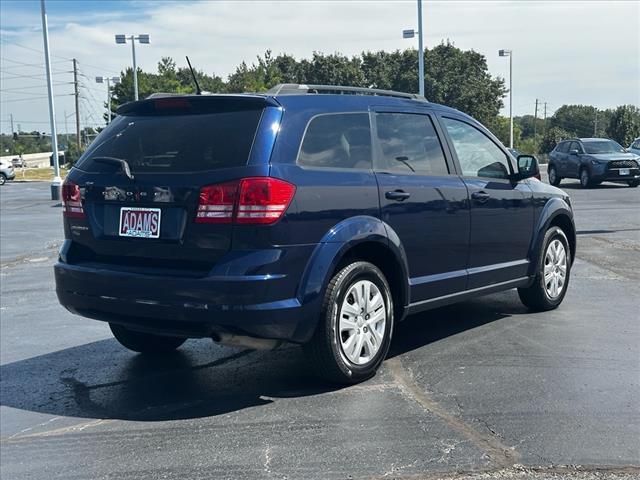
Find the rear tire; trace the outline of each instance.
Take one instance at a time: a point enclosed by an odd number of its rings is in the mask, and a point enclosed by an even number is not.
[[[591,179],[591,176],[587,168],[583,168],[580,172],[580,184],[582,188],[587,189],[592,187],[593,183]]]
[[[4,173],[0,173],[0,185],[4,185],[6,182],[6,177]]]
[[[638,187],[640,184],[640,180],[631,180],[633,181],[629,181],[628,184],[629,187],[634,188]]]
[[[553,186],[557,187],[560,185],[562,178],[557,174],[557,170],[554,166],[550,166],[548,172],[549,179],[549,183]]]
[[[155,354],[171,352],[175,350],[183,344],[186,340],[185,338],[157,335],[132,330],[120,325],[109,323],[110,328],[117,341],[126,348],[135,352],[146,354]]]
[[[532,311],[537,312],[552,310],[558,307],[565,297],[569,283],[571,266],[571,253],[567,238],[561,228],[555,226],[548,229],[543,240],[534,281],[530,287],[517,289],[522,303]]]
[[[363,381],[374,375],[387,354],[393,329],[393,301],[388,283],[383,273],[373,264],[362,261],[356,261],[341,269],[331,280],[326,290],[319,322],[312,339],[304,345],[304,349],[315,372],[321,377],[334,383],[351,384]]]

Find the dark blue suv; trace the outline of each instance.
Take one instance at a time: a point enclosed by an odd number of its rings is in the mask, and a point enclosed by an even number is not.
[[[70,312],[109,323],[117,341],[136,352],[155,353],[176,349],[189,337],[206,337],[227,344],[269,349],[284,341],[302,344],[319,374],[336,382],[358,382],[374,374],[387,352],[395,325],[408,315],[488,293],[517,288],[523,302],[534,311],[556,308],[566,295],[576,241],[571,205],[565,192],[535,180],[537,163],[528,155],[518,157],[519,168],[499,141],[477,121],[456,110],[431,103],[414,95],[352,87],[281,85],[264,94],[158,96],[121,106],[116,119],[101,133],[70,172],[63,186],[65,240],[55,270],[58,299]]]

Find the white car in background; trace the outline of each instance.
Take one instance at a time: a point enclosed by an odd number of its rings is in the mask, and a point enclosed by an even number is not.
[[[640,156],[640,137],[637,137],[631,144],[628,149],[628,151],[635,154]]]
[[[7,160],[0,160],[0,185],[4,185],[8,180],[13,180],[15,177],[15,173],[14,168],[11,162]]]

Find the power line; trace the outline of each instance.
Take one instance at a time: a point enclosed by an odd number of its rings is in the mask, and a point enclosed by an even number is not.
[[[24,101],[28,101],[37,100],[43,98],[47,98],[47,95],[43,95],[45,96],[41,96],[26,98],[17,99],[5,100],[4,99],[0,100],[0,103],[11,103]],[[63,97],[72,95],[74,94],[56,94],[58,95],[54,95],[54,97]]]
[[[41,63],[43,62],[35,63],[27,63],[11,59],[4,57],[2,57],[2,62],[8,62],[22,66],[29,67],[38,67],[42,68],[45,66]],[[66,63],[67,62],[63,60],[59,60],[55,62],[51,62],[56,64],[65,62]]]
[[[2,89],[0,89],[0,92],[20,92],[23,90],[37,88],[46,88],[47,86],[46,84],[42,85],[42,84],[38,85],[34,85],[16,88]],[[73,82],[54,82],[53,85],[56,86],[73,84]]]
[[[25,49],[42,54],[44,54],[43,50],[30,47],[21,44],[13,41],[8,41],[5,39],[1,39],[0,37],[0,42],[5,44],[12,45]],[[63,59],[66,61],[70,61],[73,59],[57,55],[53,55],[53,54],[50,56]]]

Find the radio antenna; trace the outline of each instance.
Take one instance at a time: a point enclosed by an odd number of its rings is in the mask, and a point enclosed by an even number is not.
[[[185,56],[187,62],[193,79],[196,87],[196,95],[201,95],[202,93],[199,85],[194,71],[191,64],[188,56]]]

